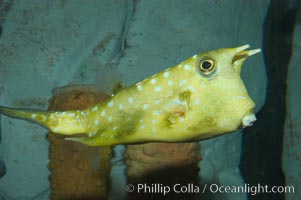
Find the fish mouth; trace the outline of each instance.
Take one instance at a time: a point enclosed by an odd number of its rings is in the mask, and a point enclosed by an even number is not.
[[[257,48],[259,49],[247,50],[245,50],[251,47],[249,46],[251,45],[247,44],[245,45],[244,45],[234,48],[234,55],[232,61],[232,63],[235,63],[237,61],[243,61],[247,58],[251,56],[261,52],[261,49]]]
[[[248,126],[252,126],[256,120],[256,117],[254,113],[252,112],[254,111],[250,111],[248,112],[243,116],[242,120],[241,127],[244,128]]]

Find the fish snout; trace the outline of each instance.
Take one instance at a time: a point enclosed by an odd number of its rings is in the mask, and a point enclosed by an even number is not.
[[[244,128],[248,126],[252,126],[256,120],[256,118],[255,114],[251,111],[250,111],[245,115],[243,116],[242,121],[242,127]]]

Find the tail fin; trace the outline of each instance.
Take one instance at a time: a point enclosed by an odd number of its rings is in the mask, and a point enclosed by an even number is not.
[[[50,112],[30,110],[23,110],[4,107],[0,105],[0,114],[15,118],[26,120],[36,123],[50,130],[55,133],[70,135],[78,133],[85,133],[86,129],[87,121],[84,111],[77,111],[55,112]]]
[[[27,120],[33,122],[37,123],[47,128],[48,128],[47,124],[47,120],[49,117],[49,113],[40,111],[30,111],[11,108],[0,106],[0,114],[2,114],[10,117]]]

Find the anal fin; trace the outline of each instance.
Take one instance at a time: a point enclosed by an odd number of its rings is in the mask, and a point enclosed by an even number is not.
[[[99,146],[95,140],[95,138],[87,137],[68,137],[66,138],[65,139],[65,140],[70,141],[78,142],[85,145],[92,146]]]
[[[102,137],[101,136],[97,134],[96,136],[92,137],[69,137],[65,138],[65,140],[70,141],[78,142],[85,145],[92,146],[111,146],[116,144],[117,143],[116,139],[112,138]]]

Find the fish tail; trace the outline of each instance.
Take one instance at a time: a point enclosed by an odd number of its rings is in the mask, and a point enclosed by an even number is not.
[[[13,118],[22,119],[37,123],[43,126],[47,127],[47,124],[46,119],[50,118],[49,117],[49,113],[41,111],[34,111],[17,109],[0,106],[0,114],[2,114]]]
[[[0,106],[0,114],[2,114],[11,117],[29,121],[36,123],[46,128],[55,133],[69,135],[80,133],[84,133],[86,130],[87,120],[85,119],[85,115],[84,111],[79,112],[79,111],[52,112],[39,111],[33,110],[24,110],[11,108]]]

